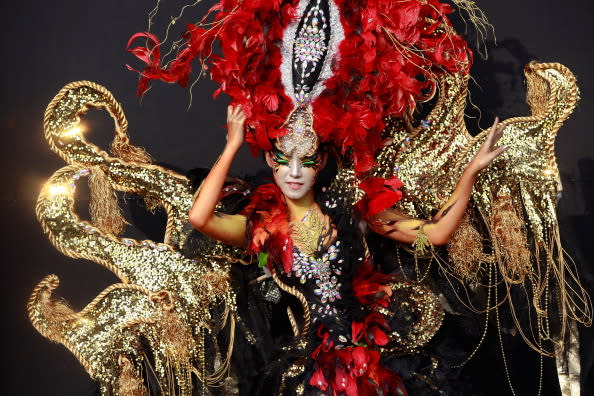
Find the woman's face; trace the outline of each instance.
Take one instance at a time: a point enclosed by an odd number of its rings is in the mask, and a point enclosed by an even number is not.
[[[266,153],[266,160],[268,164],[273,170],[273,175],[275,182],[286,197],[292,200],[298,200],[302,198],[313,188],[319,171],[323,165],[321,154],[317,150],[313,155],[303,156],[298,156],[293,150],[293,154],[287,154],[276,148],[271,151]]]

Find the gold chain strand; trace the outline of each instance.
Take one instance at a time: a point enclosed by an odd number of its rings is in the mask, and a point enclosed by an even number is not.
[[[495,311],[497,330],[501,354],[507,381],[513,396],[516,396],[516,393],[512,384],[508,366],[508,364],[504,348],[502,336],[501,331],[501,327],[499,315],[499,306],[497,305],[494,307]],[[494,293],[495,295],[495,300],[497,304],[498,298],[498,287],[496,284]]]
[[[458,368],[465,366],[476,354],[482,345],[487,335],[488,331],[488,325],[489,317],[491,306],[491,289],[498,286],[493,284],[493,272],[495,271],[494,264],[488,263],[488,274],[487,297],[485,313],[485,320],[484,329],[482,333],[481,337],[477,345],[469,356],[462,362],[451,367]]]

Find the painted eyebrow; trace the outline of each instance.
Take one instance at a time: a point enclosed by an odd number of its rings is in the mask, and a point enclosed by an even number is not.
[[[284,164],[288,164],[289,160],[285,154],[277,148],[273,148],[272,152],[274,156],[274,160],[278,163]],[[319,154],[317,152],[311,155],[302,157],[301,162],[305,165],[316,165],[319,161]]]
[[[288,163],[288,159],[281,151],[277,149],[273,149],[273,153],[274,157],[273,159],[277,162]]]
[[[309,166],[318,164],[319,160],[319,155],[318,153],[314,153],[313,155],[303,157],[302,159],[302,163],[306,166]]]

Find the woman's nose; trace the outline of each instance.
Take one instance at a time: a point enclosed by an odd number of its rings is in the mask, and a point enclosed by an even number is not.
[[[300,178],[302,175],[302,164],[300,160],[298,159],[292,159],[290,162],[290,176],[293,178]]]

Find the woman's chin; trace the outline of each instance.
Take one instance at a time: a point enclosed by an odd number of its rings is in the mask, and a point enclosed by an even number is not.
[[[286,198],[293,200],[299,200],[304,197],[307,193],[308,189],[303,186],[301,188],[297,189],[291,188],[288,186],[283,186],[281,189]]]
[[[290,191],[285,191],[284,193],[286,197],[292,200],[299,200],[305,196],[306,195],[306,191],[302,191],[288,190]]]

